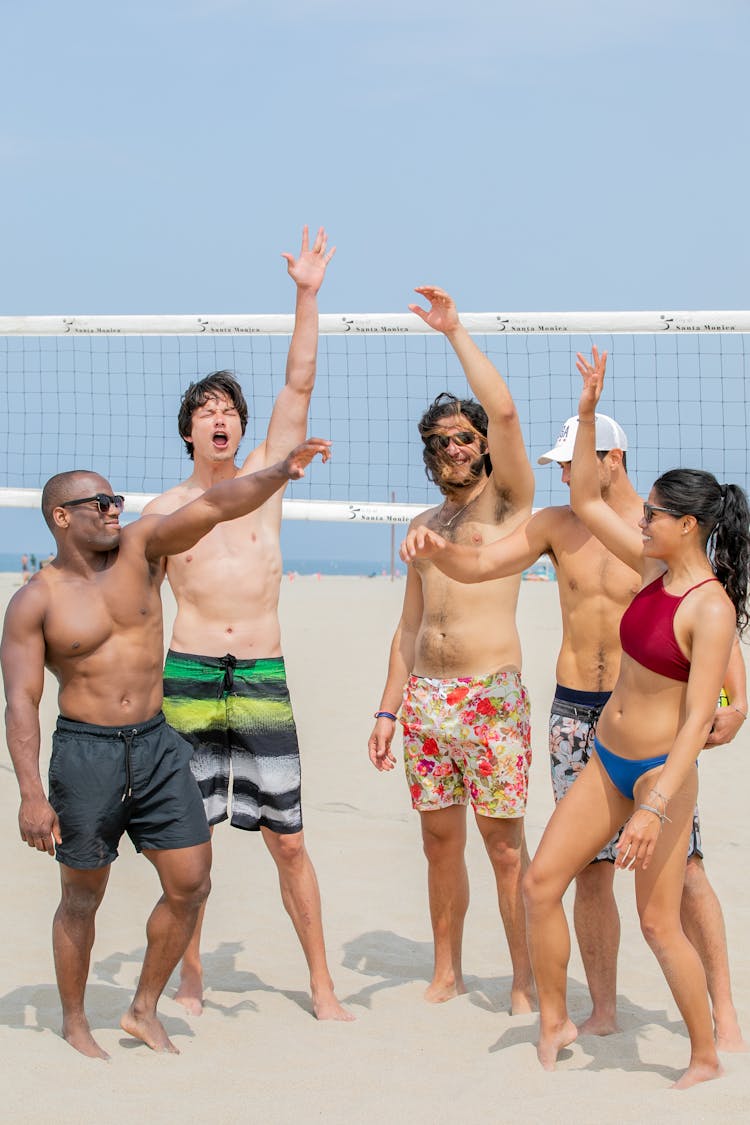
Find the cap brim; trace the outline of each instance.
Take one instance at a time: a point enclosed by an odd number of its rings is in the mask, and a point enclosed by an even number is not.
[[[562,445],[554,448],[538,458],[538,465],[544,465],[554,463],[562,463],[572,460],[572,452]]]

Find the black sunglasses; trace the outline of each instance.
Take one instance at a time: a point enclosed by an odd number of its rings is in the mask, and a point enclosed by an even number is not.
[[[441,433],[432,433],[424,437],[424,441],[427,447],[432,450],[439,449],[446,450],[452,441],[458,446],[466,446],[482,436],[473,431],[462,431],[453,434]]]
[[[64,508],[77,506],[93,502],[97,503],[98,511],[102,514],[106,514],[113,505],[119,513],[124,509],[124,496],[119,494],[111,495],[104,493],[98,493],[93,496],[64,502],[59,506]]]
[[[654,514],[657,512],[662,512],[677,517],[681,516],[685,513],[669,508],[652,505],[647,502],[643,502],[643,513],[646,524],[650,524],[652,522]]]

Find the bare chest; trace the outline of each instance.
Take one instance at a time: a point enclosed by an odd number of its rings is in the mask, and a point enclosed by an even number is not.
[[[48,663],[53,667],[64,661],[89,656],[100,651],[119,638],[142,634],[144,645],[148,645],[153,631],[160,633],[162,626],[161,601],[157,587],[149,583],[124,583],[117,580],[114,574],[108,573],[106,577],[84,583],[67,583],[59,589],[45,618],[44,629]]]

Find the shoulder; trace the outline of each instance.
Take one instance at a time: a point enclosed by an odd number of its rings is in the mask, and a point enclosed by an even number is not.
[[[442,502],[441,504],[426,509],[415,516],[408,525],[407,531],[411,531],[423,526],[435,527],[435,530],[439,530],[439,526],[437,522],[437,514],[442,506]]]
[[[194,486],[190,486],[189,482],[183,482],[168,490],[151,500],[143,509],[142,516],[165,515],[173,512],[201,494],[201,490]]]
[[[49,605],[51,581],[47,572],[52,569],[48,567],[46,572],[38,572],[30,582],[19,589],[10,599],[6,610],[4,619],[6,631],[18,626],[27,628],[43,619]]]

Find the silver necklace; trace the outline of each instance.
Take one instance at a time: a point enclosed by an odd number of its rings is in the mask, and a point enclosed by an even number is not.
[[[449,519],[445,520],[438,513],[438,520],[442,528],[450,528],[456,519],[476,500],[482,495],[484,488],[482,488],[477,494],[455,512],[453,514]]]

